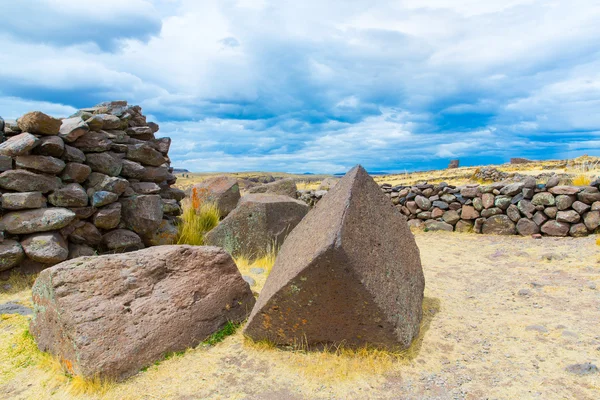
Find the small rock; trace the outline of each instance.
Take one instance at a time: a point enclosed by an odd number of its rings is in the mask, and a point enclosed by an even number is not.
[[[25,316],[33,314],[33,310],[30,308],[16,303],[10,302],[0,304],[0,315],[5,314],[16,314]]]
[[[581,376],[593,374],[598,372],[599,371],[596,365],[592,364],[588,362],[588,363],[577,364],[573,364],[566,367],[566,371],[576,375],[580,375]]]

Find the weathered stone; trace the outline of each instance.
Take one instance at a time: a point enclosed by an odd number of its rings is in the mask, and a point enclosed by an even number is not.
[[[581,216],[577,212],[573,210],[568,210],[570,211],[560,211],[557,213],[556,220],[560,222],[575,223],[579,222],[581,218]]]
[[[45,193],[55,190],[61,186],[61,182],[59,178],[45,175],[38,174],[25,170],[9,170],[0,174],[0,188],[24,192],[30,192],[37,191]]]
[[[503,213],[501,209],[496,207],[491,208],[482,210],[481,215],[482,217],[487,218],[495,215],[499,215]]]
[[[593,231],[600,227],[600,211],[590,211],[585,214],[583,219],[586,226],[590,231]]]
[[[133,230],[140,235],[147,235],[153,233],[160,225],[163,217],[162,202],[159,195],[139,195],[120,200],[122,207],[122,219],[129,229]]]
[[[103,120],[101,115],[94,115],[87,119],[83,118],[91,131],[98,131],[102,130],[103,126]]]
[[[545,223],[544,222],[548,220],[548,218],[545,213],[541,211],[537,211],[534,215],[532,219],[538,226],[540,226]]]
[[[75,217],[75,213],[67,209],[61,208],[49,208],[43,209],[11,212],[5,215],[0,219],[0,223],[8,233],[15,234],[26,234],[39,232],[43,232],[60,229],[68,225]]]
[[[18,135],[9,138],[7,141],[0,143],[0,155],[8,156],[13,157],[26,154],[31,150],[37,145],[39,144],[39,140],[33,135],[29,133],[25,132]]]
[[[23,249],[28,258],[32,259],[34,261],[46,264],[54,264],[62,262],[68,258],[68,245],[62,236],[56,232],[44,232],[40,233],[36,233],[28,236],[23,240],[21,242]]]
[[[432,212],[426,211],[424,211],[417,214],[417,218],[421,219],[422,220],[428,220],[432,218]]]
[[[86,160],[86,164],[91,167],[92,171],[102,173],[109,176],[118,176],[121,172],[123,164],[122,165],[122,160],[111,153],[107,152],[102,153],[91,153],[87,155]]]
[[[549,220],[541,226],[541,232],[550,236],[567,236],[569,232],[570,226],[568,223],[560,222],[553,220]]]
[[[472,205],[475,209],[475,210],[479,212],[483,210],[484,209],[482,199],[478,197],[471,200],[473,201]]]
[[[563,195],[557,195],[555,201],[556,199],[556,206],[559,211],[567,210],[567,209],[571,207],[571,206],[575,200],[575,196]]]
[[[506,211],[507,216],[514,222],[518,222],[521,217],[520,213],[517,206],[513,204],[510,204]]]
[[[133,183],[131,184],[131,188],[138,194],[156,194],[160,193],[161,189],[156,183],[150,182],[136,182],[138,183]]]
[[[267,340],[283,345],[302,343],[310,347],[326,344],[342,343],[350,347],[361,347],[365,345],[387,348],[407,348],[418,334],[421,317],[424,282],[418,249],[403,217],[382,193],[377,185],[361,167],[356,167],[347,174],[315,207],[293,231],[283,246],[245,329],[245,334],[256,340]]]
[[[292,229],[301,221],[308,211],[308,206],[303,202],[286,196],[265,194],[251,194],[243,197],[237,207],[215,228],[207,234],[205,240],[207,244],[221,247],[234,256],[245,256],[251,259],[258,258],[270,251],[273,247],[278,248]]]
[[[577,194],[577,196],[578,200],[586,204],[590,205],[597,201],[600,201],[600,192],[589,192],[583,191]]]
[[[436,207],[435,209],[434,207],[430,213],[431,218],[436,219],[440,218],[444,215],[444,211],[439,208]],[[423,214],[425,213],[421,213],[419,214]],[[456,210],[453,211],[456,212]]]
[[[586,212],[591,209],[591,205],[588,205],[584,203],[579,201],[575,201],[572,205],[572,208],[577,212],[580,214],[584,214]]]
[[[41,192],[25,192],[21,193],[6,193],[1,197],[2,204],[2,208],[9,210],[33,209],[46,207],[46,199]]]
[[[445,222],[451,225],[455,225],[461,218],[461,217],[458,212],[453,210],[449,210],[444,213],[442,218],[444,222]]]
[[[17,120],[18,125],[21,131],[42,135],[58,135],[61,125],[61,120],[52,117],[38,111],[33,112],[30,112],[24,115]]]
[[[181,215],[182,211],[182,210],[177,201],[173,199],[164,199],[163,197],[162,201],[163,205],[163,213],[165,214],[174,216]]]
[[[108,250],[115,251],[129,251],[138,250],[144,248],[142,240],[136,233],[126,229],[116,229],[104,234],[102,240],[104,245]]]
[[[128,159],[142,163],[142,164],[157,167],[161,166],[166,161],[163,155],[148,144],[142,143],[144,144],[136,144],[128,146],[127,157]]]
[[[541,193],[536,193],[531,201],[531,203],[535,206],[554,206],[555,204],[555,200],[554,196],[550,193],[546,192],[539,192]]]
[[[570,227],[569,232],[570,236],[575,237],[583,237],[588,235],[588,230],[585,224],[581,223],[577,223],[579,224],[574,224]]]
[[[515,223],[511,221],[509,217],[505,215],[495,215],[488,218],[484,223],[482,227],[482,233],[485,234],[510,235],[516,234],[516,230]]]
[[[261,193],[280,195],[283,195],[295,198],[297,197],[297,187],[295,181],[292,179],[283,179],[274,182],[258,186],[253,187],[248,190],[248,193],[252,194]]]
[[[73,162],[69,162],[66,166],[63,171],[60,177],[61,177],[62,181],[68,183],[72,182],[79,183],[83,183],[89,176],[92,171],[88,165]]]
[[[480,188],[479,186],[475,187],[467,187],[469,186],[462,188],[460,191],[461,196],[465,197],[466,198],[473,198],[477,197],[481,193]]]
[[[416,204],[421,210],[426,211],[430,209],[432,205],[430,200],[424,196],[418,195],[417,197],[416,195],[415,200],[414,200]]]
[[[87,189],[91,189],[93,191],[107,191],[112,192],[119,195],[123,194],[130,184],[128,180],[118,177],[111,177],[101,173],[92,172],[87,180]]]
[[[331,189],[338,183],[340,179],[338,178],[333,177],[330,177],[326,178],[321,182],[319,186],[319,190],[327,190],[327,191]]]
[[[543,212],[547,216],[551,219],[555,219],[558,212],[558,211],[557,207],[546,207]]]
[[[165,181],[169,181],[172,176],[169,172],[167,167],[145,167],[143,175],[140,179],[144,181],[148,181],[158,183]]]
[[[600,211],[600,201],[599,201],[592,203],[591,207],[591,211]]]
[[[535,190],[531,188],[524,188],[522,192],[523,196],[523,198],[528,200],[532,199],[535,193]]]
[[[96,255],[96,251],[91,247],[86,245],[80,244],[69,243],[68,245],[69,249],[69,254],[68,259],[73,259],[81,257],[89,256],[93,256]]]
[[[149,142],[153,147],[164,155],[166,156],[168,153],[170,148],[171,142],[171,138],[167,137],[162,137],[164,138],[155,139],[151,139]]]
[[[409,220],[407,223],[410,229],[421,230],[423,230],[425,227],[424,222],[418,219],[411,219],[413,220]]]
[[[560,181],[559,177],[557,176],[553,176],[549,178],[546,184],[546,188],[549,189],[554,187],[558,185]]]
[[[63,160],[69,162],[84,163],[86,159],[85,154],[80,150],[74,147],[67,145],[65,145],[64,149],[65,149],[63,154],[62,157]]]
[[[475,233],[481,233],[483,225],[486,220],[486,218],[480,217],[482,218],[477,218],[474,223],[473,229]]]
[[[5,240],[0,243],[0,271],[8,270],[14,267],[18,266],[25,256],[22,247],[19,242],[12,240]]]
[[[481,198],[482,199],[483,207],[486,209],[493,207],[495,202],[495,196],[491,193],[484,193]]]
[[[91,217],[97,210],[96,208],[91,206],[86,206],[88,207],[73,207],[69,208],[70,210],[76,214],[76,218],[79,219],[87,219]]]
[[[502,195],[495,197],[495,206],[501,209],[502,210],[506,210],[509,206],[511,204],[511,200],[512,200],[511,196]]]
[[[442,210],[447,210],[449,207],[448,203],[441,201],[437,200],[432,202],[432,206],[435,207],[436,207]]]
[[[502,195],[513,196],[521,192],[525,185],[525,183],[523,182],[516,182],[506,186],[500,190],[500,194]]]
[[[452,232],[454,228],[453,227],[453,226],[448,223],[441,221],[432,220],[428,220],[426,221],[425,222],[425,229],[432,232],[437,231],[445,231]]]
[[[122,122],[117,116],[108,114],[98,114],[94,116],[102,121],[102,129],[105,130],[113,130],[121,128]]]
[[[26,316],[32,314],[33,312],[31,308],[24,306],[20,304],[11,302],[9,302],[0,304],[0,314],[14,314]]]
[[[525,218],[521,218],[517,223],[516,228],[518,233],[523,236],[529,236],[540,233],[540,229],[539,227],[536,223],[529,219]]]
[[[0,172],[4,172],[5,171],[10,170],[13,168],[12,159],[10,156],[0,155]]]
[[[143,237],[143,240],[146,246],[158,246],[176,244],[178,237],[178,229],[171,221],[163,219],[160,224],[156,231],[155,231],[150,234]]]
[[[98,191],[93,193],[91,197],[91,203],[93,207],[100,207],[108,205],[117,201],[119,197],[117,194],[109,191]]]
[[[53,191],[48,197],[48,201],[53,205],[57,207],[84,207],[88,205],[88,197],[85,190],[77,183],[71,183],[60,189]]]
[[[146,173],[146,169],[139,163],[130,160],[124,159],[122,162],[122,170],[121,172],[122,176],[132,179],[143,179]]]
[[[522,214],[524,216],[527,218],[531,219],[536,209],[535,207],[530,201],[526,200],[522,200],[517,205],[519,210]]]
[[[65,141],[69,143],[73,142],[85,134],[89,131],[89,126],[85,123],[81,117],[75,117],[71,118],[63,119],[60,127],[59,136]]]
[[[473,222],[471,221],[460,220],[456,223],[455,227],[455,231],[461,233],[469,233],[473,231]]]
[[[102,131],[97,132],[95,131],[89,131],[70,144],[74,147],[79,149],[85,153],[98,152],[104,152],[110,150],[112,142],[108,137],[106,133]]]
[[[570,186],[556,186],[551,188],[547,191],[555,195],[574,195],[580,192],[581,188]]]
[[[231,257],[220,249],[211,247],[173,246],[162,246],[133,253],[80,258],[66,262],[42,272],[33,287],[34,313],[30,329],[40,349],[56,355],[69,372],[83,377],[121,380],[136,373],[141,368],[161,359],[165,354],[194,347],[221,328],[228,322],[240,323],[246,318],[255,301],[248,284],[244,281]]]
[[[60,137],[56,136],[49,136],[41,138],[38,145],[32,149],[32,154],[38,155],[55,157],[59,158],[63,155],[64,151],[64,142]]]
[[[222,176],[208,179],[196,185],[192,188],[192,195],[200,204],[205,203],[214,203],[218,208],[222,217],[227,216],[237,205],[240,198],[239,186],[236,179],[226,177]]]
[[[118,226],[121,219],[121,204],[117,202],[109,205],[98,210],[96,214],[93,217],[93,222],[96,227],[102,229],[108,230],[116,228]]]
[[[87,222],[80,221],[77,225],[76,229],[69,235],[69,240],[74,243],[79,244],[86,244],[91,246],[95,246],[99,245],[102,241],[102,234],[98,230],[94,224]]]
[[[25,156],[16,156],[15,163],[18,168],[23,168],[39,172],[57,175],[65,168],[65,162],[57,158],[47,156],[33,155],[29,155]]]

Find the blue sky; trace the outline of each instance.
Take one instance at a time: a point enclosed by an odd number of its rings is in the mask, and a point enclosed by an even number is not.
[[[511,157],[570,158],[584,154],[600,156],[600,3],[596,0],[412,0],[392,1],[362,0],[214,0],[103,0],[101,8],[96,1],[68,0],[23,0],[0,2],[0,15],[7,16],[0,26],[0,115],[9,120],[34,109],[65,117],[75,109],[117,98],[141,105],[147,116],[161,125],[160,135],[172,137],[171,157],[174,166],[196,171],[227,171],[258,170],[339,173],[360,162],[370,171],[399,171],[445,167],[451,158],[460,158],[463,165],[507,162]]]

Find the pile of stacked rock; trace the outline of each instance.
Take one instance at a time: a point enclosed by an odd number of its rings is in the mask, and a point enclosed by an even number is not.
[[[128,106],[126,101],[115,101],[80,110],[69,118],[57,119],[40,112],[29,112],[14,122],[6,121],[2,133],[5,137],[0,144],[0,272],[17,267],[36,270],[82,255],[135,250],[148,246],[173,243],[177,233],[173,219],[181,213],[179,202],[184,196],[183,192],[170,186],[175,183],[168,155],[171,138],[154,138],[159,125],[147,121],[139,106]]]
[[[590,186],[559,186],[559,176],[554,176],[548,180],[546,184],[537,184],[535,178],[527,177],[520,181],[506,181],[483,185],[476,184],[457,187],[445,183],[435,184],[424,183],[413,186],[394,186],[387,184],[380,185],[383,191],[408,219],[408,223],[413,227],[434,231],[438,230],[510,235],[514,234],[527,235],[542,234],[550,236],[584,236],[597,231],[600,226],[600,180],[593,181]],[[300,198],[313,206],[323,194],[311,191],[300,192]]]

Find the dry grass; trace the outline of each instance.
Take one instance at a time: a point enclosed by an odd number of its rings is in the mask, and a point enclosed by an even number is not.
[[[297,188],[299,190],[318,190],[320,186],[321,182],[322,181],[298,181],[300,182],[296,182]]]
[[[591,183],[592,179],[591,177],[586,175],[582,174],[578,175],[572,179],[572,184],[576,186],[587,186]]]
[[[177,244],[199,245],[203,245],[205,234],[218,225],[220,217],[220,212],[216,205],[211,203],[193,205],[193,201],[185,200],[182,204],[183,211],[178,228],[179,234]]]

